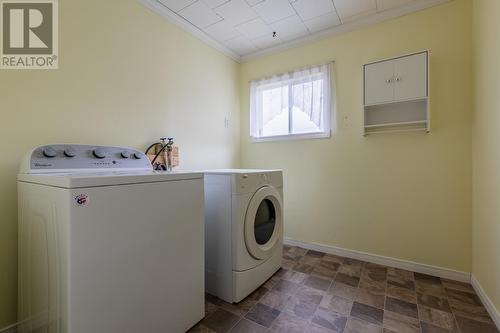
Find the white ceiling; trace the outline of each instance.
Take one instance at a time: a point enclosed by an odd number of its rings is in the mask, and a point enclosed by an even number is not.
[[[179,24],[194,34],[237,60],[241,60],[315,39],[326,35],[355,29],[357,27],[375,23],[445,2],[450,0],[141,0],[144,4]]]

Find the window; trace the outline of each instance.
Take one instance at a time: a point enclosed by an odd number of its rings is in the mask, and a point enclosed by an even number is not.
[[[290,138],[330,137],[331,99],[331,78],[332,64],[323,65],[275,76],[269,79],[264,79],[251,82],[250,122],[252,138],[257,141],[264,140],[274,140]]]

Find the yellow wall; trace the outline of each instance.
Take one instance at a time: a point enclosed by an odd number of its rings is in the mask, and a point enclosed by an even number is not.
[[[473,133],[473,254],[473,273],[497,308],[500,309],[500,207],[499,203],[500,191],[500,103],[499,97],[500,87],[500,46],[498,39],[500,32],[500,22],[497,17],[500,12],[500,0],[474,0],[475,77],[475,109]]]
[[[321,243],[470,272],[471,264],[471,174],[472,42],[471,0],[456,0],[449,3],[347,34],[330,38],[243,64],[241,72],[242,167],[284,168],[286,236],[303,241]],[[309,65],[318,64],[335,59],[337,90],[338,127],[331,139],[251,143],[249,136],[249,80]],[[362,64],[372,61],[424,49],[431,49],[431,86],[432,132],[428,134],[412,133],[362,137]]]
[[[69,0],[59,1],[60,32],[60,69],[47,71],[0,71],[0,185],[0,327],[15,320],[16,304],[16,174],[22,154],[34,146],[49,143],[65,142],[132,146],[143,149],[149,143],[164,135],[173,135],[181,147],[181,161],[184,168],[232,167],[238,162],[239,135],[238,64],[169,23],[134,0]],[[230,129],[224,129],[224,116],[229,116],[234,126]]]

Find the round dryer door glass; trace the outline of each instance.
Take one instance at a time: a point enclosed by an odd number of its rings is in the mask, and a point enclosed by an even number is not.
[[[264,199],[260,204],[257,210],[255,220],[254,226],[255,240],[259,245],[263,245],[267,243],[271,238],[273,234],[275,228],[276,222],[276,211],[274,206],[272,202],[268,199]]]
[[[244,227],[244,234],[246,247],[252,257],[261,260],[265,260],[271,257],[279,246],[283,235],[282,206],[281,195],[279,191],[271,186],[264,186],[256,191],[250,200],[246,211]]]

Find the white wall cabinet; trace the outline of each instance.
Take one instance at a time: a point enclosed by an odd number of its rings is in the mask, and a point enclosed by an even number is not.
[[[428,96],[427,87],[428,82],[427,77],[428,72],[427,69],[427,52],[400,58],[394,61],[395,68],[394,77],[395,101],[401,101],[424,98]]]
[[[367,64],[363,66],[364,76],[364,134],[392,131],[421,130],[430,131],[429,106],[429,51],[424,51],[413,54]]]
[[[365,67],[365,105],[369,105],[393,102],[395,98],[395,93],[393,81],[394,79],[394,62],[382,62],[366,66]]]

